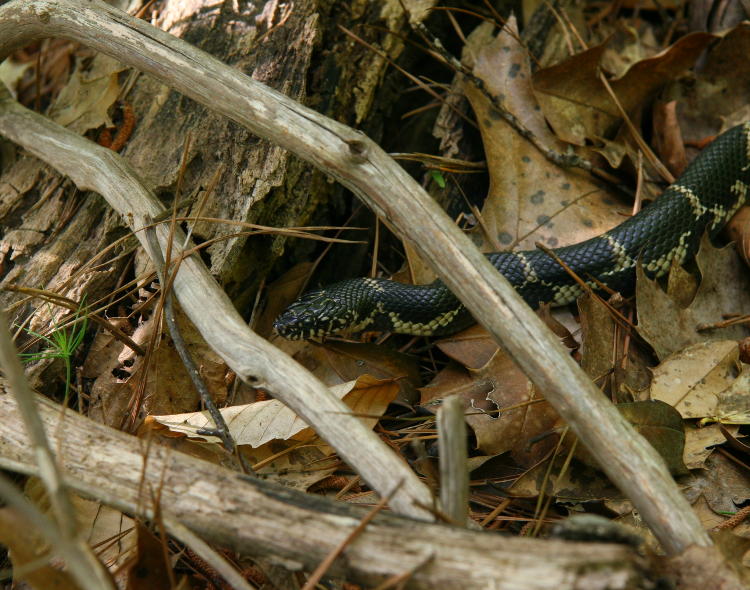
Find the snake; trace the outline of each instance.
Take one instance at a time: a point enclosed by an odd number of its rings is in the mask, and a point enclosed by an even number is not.
[[[623,293],[630,293],[635,282],[636,268],[640,264],[646,276],[655,279],[666,275],[673,264],[683,264],[695,255],[704,234],[714,238],[736,211],[747,201],[750,182],[750,121],[727,130],[701,151],[678,179],[666,188],[656,200],[609,231],[579,243],[554,249],[554,257],[542,250],[492,252],[485,256],[533,309],[545,304],[563,306],[574,302],[585,289],[568,270],[572,270],[591,289],[598,291],[604,288]],[[380,278],[352,278],[305,293],[277,317],[274,326],[280,336],[292,340],[319,338],[336,334],[351,334],[365,330],[390,332],[420,336],[446,336],[464,329],[475,322],[471,314],[440,279],[425,285],[411,285]]]

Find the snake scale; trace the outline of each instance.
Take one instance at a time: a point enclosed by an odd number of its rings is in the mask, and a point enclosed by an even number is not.
[[[554,250],[555,254],[593,289],[599,289],[597,282],[615,291],[628,292],[632,289],[639,260],[646,275],[653,278],[665,275],[674,261],[681,264],[695,255],[704,232],[713,238],[738,209],[746,202],[750,175],[750,121],[726,131],[700,153],[678,180],[668,187],[656,201],[611,230],[586,241]],[[409,285],[382,279],[359,278],[346,280],[306,293],[285,310],[273,324],[280,335],[289,339],[310,339],[338,333],[350,333],[366,329],[426,336],[448,335],[474,323],[470,313],[439,279],[428,285]],[[560,264],[545,252],[537,251],[487,253],[488,259],[509,281],[528,304],[535,308],[544,302],[559,306],[573,302],[584,291]]]

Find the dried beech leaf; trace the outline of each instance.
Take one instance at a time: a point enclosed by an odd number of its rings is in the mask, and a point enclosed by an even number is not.
[[[693,469],[704,468],[707,459],[713,451],[713,447],[725,443],[726,439],[719,424],[712,424],[700,428],[690,423],[685,423],[685,448],[683,456],[686,465],[688,469]],[[734,435],[738,432],[740,426],[728,426],[728,431]]]
[[[713,247],[705,237],[696,257],[696,263],[700,271],[701,279],[694,296],[686,301],[685,292],[690,291],[695,280],[680,269],[672,270],[682,278],[678,281],[671,276],[666,294],[657,281],[652,281],[645,277],[641,269],[637,268],[636,295],[639,322],[638,332],[654,349],[658,357],[662,359],[695,343],[711,340],[742,339],[750,333],[746,326],[736,325],[724,328],[704,329],[706,325],[712,325],[723,320],[726,314],[750,315],[750,276],[732,246],[719,249]]]
[[[229,428],[231,434],[237,444],[258,447],[274,439],[287,440],[295,436],[300,436],[308,427],[307,423],[278,400],[269,400],[224,408],[220,410]],[[369,428],[373,427],[382,414],[398,393],[398,385],[391,380],[380,380],[368,375],[362,375],[357,380],[331,387],[332,393],[345,402],[354,415],[363,415],[362,419]],[[216,437],[199,434],[200,429],[213,428],[213,422],[206,411],[172,415],[150,416],[146,419],[149,424],[157,423],[167,427],[172,431],[213,442],[219,442]]]
[[[660,400],[673,406],[683,418],[702,418],[716,415],[720,393],[732,385],[739,373],[739,350],[736,341],[716,341],[696,344],[671,356],[653,370],[653,378],[650,395],[652,399]]]
[[[126,68],[121,63],[103,54],[97,54],[85,69],[83,63],[79,61],[70,81],[63,89],[50,109],[50,117],[56,122],[80,133],[103,126],[109,127],[113,125],[107,111],[117,99],[120,91],[117,75]]]

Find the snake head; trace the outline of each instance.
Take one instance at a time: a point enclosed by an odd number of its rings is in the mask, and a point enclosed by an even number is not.
[[[274,327],[279,335],[287,339],[294,340],[318,338],[348,330],[356,330],[360,321],[360,313],[356,286],[360,282],[357,278],[347,281],[343,281],[325,288],[308,292],[291,304],[274,322]]]

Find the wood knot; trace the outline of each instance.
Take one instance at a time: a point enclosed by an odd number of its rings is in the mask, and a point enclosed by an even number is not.
[[[365,159],[365,156],[367,152],[367,146],[365,142],[361,140],[355,139],[353,140],[346,140],[346,143],[349,149],[350,155],[356,159],[361,161]]]

